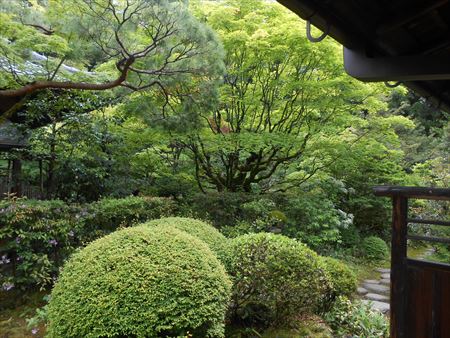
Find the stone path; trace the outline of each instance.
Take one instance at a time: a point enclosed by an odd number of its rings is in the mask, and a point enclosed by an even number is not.
[[[374,270],[379,274],[379,278],[371,280],[371,279],[364,280],[361,285],[357,288],[357,292],[361,298],[363,303],[367,303],[371,304],[372,309],[380,311],[384,314],[388,314],[390,307],[389,303],[390,285],[390,269],[382,268],[378,268]],[[429,248],[417,259],[424,260],[428,256],[434,253],[434,248]]]
[[[358,287],[357,292],[361,297],[363,303],[369,303],[374,310],[377,310],[386,315],[389,311],[390,276],[390,269],[379,268],[375,270],[379,275],[379,279],[375,279],[371,280],[370,279],[364,280],[360,287]]]

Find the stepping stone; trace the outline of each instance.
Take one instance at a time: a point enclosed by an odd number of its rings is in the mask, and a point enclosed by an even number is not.
[[[370,304],[372,309],[379,311],[384,314],[388,312],[389,312],[390,306],[388,303],[376,301],[363,300],[361,301],[365,304]]]
[[[390,273],[390,269],[384,268],[377,268],[375,271],[382,273]]]
[[[364,297],[369,300],[385,302],[389,302],[389,297],[385,296],[386,295],[381,295],[373,293],[367,293]]]
[[[381,278],[380,283],[386,285],[390,285],[390,279],[382,279]]]
[[[375,284],[379,284],[379,281],[377,280],[373,280],[367,279],[369,280],[364,280],[363,283]]]
[[[367,283],[363,284],[364,289],[365,288],[369,291],[375,293],[387,295],[389,295],[390,289],[390,288],[384,285],[374,284]]]
[[[384,279],[389,279],[390,277],[390,273],[383,273],[382,275],[381,273],[381,278]]]
[[[368,293],[368,290],[362,287],[358,287],[357,289],[357,293],[361,295],[364,295]]]

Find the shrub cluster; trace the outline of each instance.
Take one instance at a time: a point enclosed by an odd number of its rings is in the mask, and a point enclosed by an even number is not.
[[[342,295],[351,295],[356,285],[355,275],[340,261],[326,257],[321,257],[298,241],[284,236],[266,233],[249,234],[228,240],[210,224],[190,218],[167,217],[117,231],[93,242],[73,255],[66,264],[53,290],[50,302],[45,311],[49,322],[48,333],[50,337],[96,337],[101,336],[118,337],[129,336],[136,337],[183,336],[191,334],[201,337],[221,337],[224,333],[224,316],[228,307],[230,319],[234,322],[249,326],[266,327],[287,324],[300,316],[330,308],[336,298]],[[231,302],[229,303],[231,284],[228,276],[218,258],[226,265],[233,281]]]
[[[367,259],[372,260],[382,260],[389,256],[389,249],[386,243],[380,238],[375,236],[371,236],[364,239],[362,243],[361,247],[363,254]]]
[[[353,304],[346,296],[339,296],[335,302],[331,310],[323,317],[333,330],[334,336],[339,337],[388,337],[389,324],[385,316],[379,312],[372,310],[370,306],[357,301]]]
[[[96,239],[121,227],[168,215],[174,213],[175,205],[172,200],[164,198],[129,197],[121,199],[105,199],[91,204],[81,205],[69,205],[59,200],[41,201],[16,199],[0,201],[0,288],[4,291],[11,291],[17,289],[23,289],[37,286],[44,287],[52,283],[64,261],[77,247],[83,246]]]
[[[139,226],[122,230],[95,241],[74,255],[66,264],[60,277],[53,290],[48,309],[48,337],[134,337],[183,336],[189,333],[197,337],[222,337],[224,333],[223,323],[230,290],[230,282],[223,267],[205,243],[189,234],[169,226],[161,227]]]
[[[332,286],[327,272],[318,255],[299,242],[284,236],[265,233],[259,233],[240,236],[232,240],[230,248],[231,262],[229,270],[234,282],[230,315],[234,319],[249,325],[269,326],[287,322],[295,316],[316,310],[324,301]]]

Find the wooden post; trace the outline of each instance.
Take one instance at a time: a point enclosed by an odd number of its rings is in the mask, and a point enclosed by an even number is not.
[[[11,192],[16,194],[17,198],[22,196],[22,181],[21,177],[22,165],[21,160],[15,158],[12,162],[12,187]]]
[[[7,193],[10,193],[10,186],[11,170],[11,161],[12,160],[8,159],[6,182],[6,189]]]
[[[43,166],[42,159],[39,159],[39,167],[40,191],[40,199],[43,199],[44,195],[44,188],[43,171]]]
[[[391,284],[390,295],[391,299],[390,316],[390,334],[391,338],[406,338],[405,333],[405,316],[406,276],[407,239],[407,225],[408,199],[403,196],[393,195],[393,219],[392,230],[391,253]]]

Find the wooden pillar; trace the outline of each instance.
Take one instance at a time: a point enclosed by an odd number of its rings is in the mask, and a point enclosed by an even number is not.
[[[11,161],[12,160],[8,159],[6,182],[6,190],[9,194],[10,190],[10,186],[11,170]]]
[[[405,308],[406,304],[405,300],[406,294],[406,269],[407,247],[407,224],[408,200],[406,197],[393,195],[393,219],[392,230],[391,253],[391,284],[390,295],[391,299],[390,310],[390,338],[407,338],[405,335],[406,324],[405,319]]]
[[[39,161],[39,173],[40,195],[40,199],[43,199],[44,197],[44,188],[43,171],[43,163],[41,158]]]
[[[12,171],[11,175],[12,183],[11,193],[12,193],[16,194],[17,198],[22,196],[22,183],[21,176],[22,164],[20,160],[19,159],[15,159],[13,160],[12,161]]]

